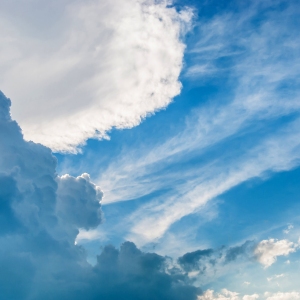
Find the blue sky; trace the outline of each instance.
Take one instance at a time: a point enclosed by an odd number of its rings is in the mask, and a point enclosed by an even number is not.
[[[33,1],[29,4],[15,0],[0,4],[1,28],[0,88],[6,96],[1,95],[1,151],[0,170],[3,228],[0,238],[5,247],[1,252],[1,262],[8,272],[0,275],[0,286],[6,286],[7,299],[118,299],[190,299],[205,300],[300,299],[299,278],[300,248],[300,186],[300,106],[299,93],[300,57],[299,21],[300,7],[297,1],[150,1],[54,1],[50,4]],[[14,278],[19,278],[23,291],[14,292]],[[11,99],[11,115],[22,130],[9,117],[9,101],[6,97]]]

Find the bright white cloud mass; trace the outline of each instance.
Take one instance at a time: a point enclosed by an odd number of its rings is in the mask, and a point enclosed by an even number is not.
[[[257,246],[255,250],[255,254],[257,255],[258,261],[264,265],[266,267],[268,267],[272,265],[276,260],[278,256],[286,256],[291,253],[296,251],[296,247],[297,245],[292,242],[290,242],[287,240],[277,240],[271,239],[269,240],[264,240],[260,242]]]
[[[185,0],[55,0],[51,1],[23,0],[2,0],[0,6],[0,91],[0,143],[0,300],[296,300],[300,299],[299,277],[300,261],[300,41],[300,6],[297,0],[207,1]]]
[[[178,77],[182,67],[183,52],[185,47],[181,40],[191,21],[192,12],[189,8],[178,12],[173,8],[167,7],[167,2],[128,0],[109,1],[105,0],[81,1],[64,1],[45,3],[38,1],[13,1],[0,4],[1,28],[0,84],[2,89],[14,99],[12,113],[21,125],[26,139],[42,143],[56,151],[66,151],[73,152],[89,138],[103,138],[111,128],[128,128],[138,125],[147,115],[167,106],[175,95],[179,94],[181,87]],[[35,15],[31,10],[39,10],[40,14]]]

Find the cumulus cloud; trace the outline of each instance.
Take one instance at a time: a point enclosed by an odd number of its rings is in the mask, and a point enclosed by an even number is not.
[[[181,87],[178,77],[182,68],[184,45],[181,38],[190,25],[192,14],[191,9],[185,8],[179,11],[170,6],[170,1],[138,0],[120,0],[60,1],[56,0],[45,4],[35,0],[25,3],[14,0],[0,5],[1,13],[0,40],[1,44],[0,67],[1,73],[0,80],[1,88],[15,100],[11,112],[21,125],[26,139],[41,143],[56,151],[76,152],[80,146],[89,138],[104,138],[111,128],[129,128],[137,125],[148,115],[167,106],[175,95],[179,94]]]
[[[56,205],[57,213],[61,218],[63,220],[80,228],[88,229],[99,225],[100,213],[99,209],[99,204],[102,198],[103,194],[100,188],[91,182],[89,174],[85,173],[75,178],[67,174],[58,178],[58,188],[57,193],[59,197]]]
[[[247,295],[243,296],[242,300],[254,300],[259,298],[259,295],[258,294],[255,294],[251,295]]]
[[[65,288],[70,288],[70,284],[82,272],[90,268],[86,262],[84,252],[78,247],[73,246],[80,227],[93,228],[101,223],[100,204],[101,196],[97,187],[84,175],[81,181],[70,176],[66,179],[58,177],[55,170],[57,162],[49,149],[39,144],[24,141],[21,131],[17,123],[11,119],[9,113],[10,101],[1,92],[0,97],[0,180],[1,184],[0,201],[1,226],[0,235],[1,246],[0,255],[1,274],[0,279],[0,287],[2,295],[5,299],[46,299],[55,298],[56,293],[65,283]],[[80,206],[80,210],[75,213],[68,197],[73,194],[72,202],[78,205],[80,198],[84,199]],[[53,290],[53,285],[59,278],[57,290]],[[63,273],[70,267],[70,271],[65,277]],[[96,212],[89,212],[92,206]],[[89,218],[95,213],[97,217]]]
[[[259,243],[256,247],[254,251],[254,253],[256,256],[258,261],[266,268],[270,266],[274,263],[276,262],[278,256],[286,256],[296,251],[297,244],[296,244],[285,239],[283,240],[270,239],[268,240],[264,240]]]
[[[266,292],[268,293],[265,293],[266,300],[299,300],[300,298],[300,293],[296,292],[286,292],[270,293]]]
[[[198,288],[186,284],[188,277],[172,267],[167,273],[164,271],[168,264],[166,258],[154,253],[144,253],[137,249],[133,243],[129,242],[124,242],[119,251],[111,246],[105,247],[98,260],[94,270],[97,275],[97,279],[102,283],[98,293],[100,299],[166,299],[196,299],[198,294],[201,292]]]
[[[245,295],[243,296],[238,293],[230,291],[226,289],[224,289],[219,293],[217,293],[212,290],[208,290],[203,293],[203,295],[199,296],[198,295],[198,300],[254,300],[258,299],[271,300],[296,300],[300,299],[300,293],[296,292],[284,292],[272,293],[268,292],[264,293],[264,295],[255,294],[249,295]]]
[[[57,162],[50,149],[40,144],[25,141],[17,123],[11,119],[9,112],[10,101],[0,92],[0,244],[0,282],[1,298],[13,300],[68,299],[78,300],[89,299],[141,299],[177,299],[195,299],[201,291],[191,284],[189,277],[178,268],[174,267],[167,258],[153,253],[143,253],[133,243],[127,242],[118,249],[111,246],[105,247],[99,256],[95,267],[87,263],[85,250],[74,242],[80,229],[89,230],[99,225],[102,221],[101,206],[102,193],[99,187],[92,183],[89,175],[85,173],[77,177],[68,175],[58,176],[55,170]]]
[[[238,259],[248,258],[255,248],[255,256],[260,262],[269,264],[280,255],[286,255],[296,250],[296,245],[286,240],[266,240],[255,245],[251,242],[229,248],[199,250],[187,253],[178,259],[178,265],[168,258],[154,253],[141,252],[132,242],[126,242],[118,249],[112,246],[106,246],[98,257],[96,265],[92,266],[87,263],[85,250],[74,242],[81,228],[87,232],[100,224],[102,219],[101,208],[102,191],[94,184],[87,173],[77,177],[68,175],[58,176],[55,169],[57,162],[50,149],[40,144],[24,141],[20,127],[12,120],[9,113],[10,101],[1,92],[0,97],[0,220],[0,240],[1,244],[0,255],[0,283],[1,295],[6,299],[18,300],[61,299],[118,299],[126,297],[130,299],[169,299],[179,300],[200,299],[239,300],[237,293],[224,290],[218,294],[208,291],[201,295],[201,290],[194,285],[196,279],[189,275],[192,271],[197,271],[196,277],[208,271],[218,264],[225,266]],[[255,294],[242,296],[242,300],[257,299]],[[269,299],[276,297],[284,297],[288,294],[268,294]],[[286,299],[296,299],[297,293],[291,293],[293,298]]]
[[[259,242],[253,241],[247,241],[239,245],[228,247],[224,246],[214,249],[202,249],[187,253],[178,258],[177,262],[181,269],[191,278],[197,281],[200,286],[211,284],[220,278],[227,276],[230,274],[235,275],[251,265],[253,267],[257,266],[259,269],[259,263],[267,268],[275,262],[278,256],[285,256],[297,250],[298,244],[285,240],[268,239]],[[269,282],[276,281],[285,277],[285,274],[274,274],[265,279]],[[244,286],[249,286],[251,282],[244,281]]]
[[[220,293],[216,293],[212,290],[209,290],[205,291],[203,295],[199,296],[198,295],[198,300],[254,300],[259,298],[259,295],[257,294],[249,295],[239,296],[239,293],[233,292],[226,289],[223,289]]]

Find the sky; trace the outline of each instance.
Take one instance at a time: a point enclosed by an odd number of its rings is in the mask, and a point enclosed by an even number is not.
[[[0,197],[0,300],[69,299],[191,300],[300,300],[299,276],[300,260],[300,38],[300,3],[295,0],[255,0],[251,1],[189,0],[55,0],[51,1],[23,0],[0,0]]]

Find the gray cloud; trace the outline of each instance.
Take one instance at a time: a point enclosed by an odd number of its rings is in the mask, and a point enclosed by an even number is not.
[[[88,174],[84,174],[76,178],[69,175],[58,176],[56,172],[57,161],[48,148],[40,144],[24,141],[21,130],[17,123],[11,119],[9,111],[10,101],[0,92],[0,231],[0,283],[1,297],[12,300],[63,299],[160,299],[196,299],[201,290],[193,286],[186,274],[170,265],[168,258],[152,253],[142,253],[133,243],[127,242],[118,249],[107,245],[98,257],[96,266],[92,266],[87,263],[85,250],[74,243],[80,228],[91,229],[99,225],[102,219],[101,206],[102,193],[99,187],[92,183]]]
[[[259,261],[259,260],[255,253],[255,250],[258,244],[257,242],[253,241],[247,241],[243,243],[243,244],[231,247],[227,247],[223,246],[218,249],[213,249],[197,250],[193,252],[189,252],[178,258],[178,263],[182,269],[186,272],[192,272],[196,271],[200,274],[210,276],[209,274],[213,274],[216,275],[216,272],[218,272],[224,268],[225,269],[231,264],[245,262],[245,263]]]
[[[187,271],[198,270],[202,260],[204,259],[202,258],[207,258],[211,256],[214,252],[214,250],[212,249],[206,249],[204,250],[199,250],[192,252],[187,253],[183,255],[184,256],[178,258],[178,262],[185,271]]]
[[[225,258],[225,263],[229,263],[229,262],[237,260],[238,258],[245,257],[249,257],[247,258],[253,257],[253,252],[255,247],[255,243],[252,241],[247,241],[241,245],[235,246],[236,247],[231,247],[226,251]]]
[[[97,291],[97,295],[102,299],[151,299],[196,299],[201,290],[189,284],[189,280],[187,276],[182,274],[179,270],[172,269],[167,272],[168,263],[167,259],[154,253],[144,253],[137,249],[133,243],[129,242],[124,242],[119,251],[111,246],[105,247],[102,253],[98,257],[98,262],[94,269],[98,279],[102,284]]]

